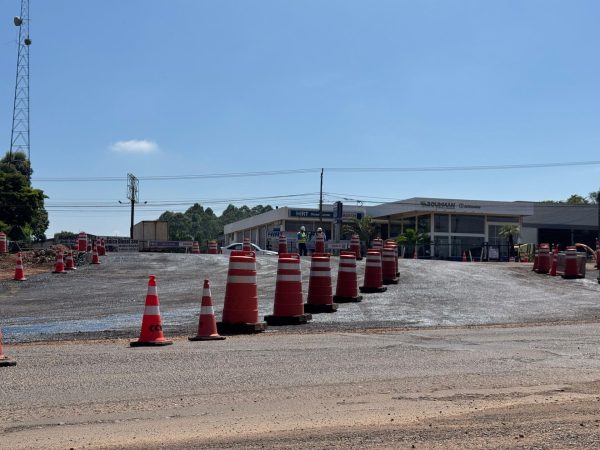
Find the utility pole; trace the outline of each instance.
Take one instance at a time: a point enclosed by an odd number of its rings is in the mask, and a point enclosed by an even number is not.
[[[16,76],[13,109],[13,114],[11,136],[11,143],[9,153],[9,158],[12,162],[13,152],[23,152],[30,161],[30,125],[29,114],[30,110],[29,105],[29,47],[32,42],[29,35],[29,0],[21,0],[21,7],[20,16],[15,16],[13,20],[14,25],[19,28]]]
[[[130,238],[133,239],[134,235],[134,215],[135,203],[139,201],[139,180],[132,174],[128,173],[127,197],[131,203],[131,217],[130,234]]]
[[[319,212],[319,226],[323,228],[323,169],[324,171],[323,167],[321,170],[320,181],[320,193]]]

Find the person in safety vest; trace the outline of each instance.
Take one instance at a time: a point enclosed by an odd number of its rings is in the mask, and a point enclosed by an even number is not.
[[[307,245],[306,247],[307,239],[307,235],[305,230],[305,226],[301,226],[300,229],[301,230],[297,233],[298,251],[301,257],[302,255],[306,256],[307,254]]]

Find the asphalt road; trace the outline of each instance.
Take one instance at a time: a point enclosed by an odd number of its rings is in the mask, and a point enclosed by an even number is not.
[[[27,282],[0,281],[0,322],[7,342],[22,342],[40,340],[127,337],[135,338],[139,330],[149,275],[156,275],[165,334],[174,336],[191,334],[196,330],[203,279],[210,279],[217,319],[222,310],[229,259],[221,255],[154,254],[121,253],[104,257],[100,266],[83,265],[76,272],[60,275],[48,273],[30,276]],[[302,326],[290,332],[338,331],[362,328],[397,327],[450,326],[592,320],[600,318],[600,288],[593,273],[587,279],[569,280],[532,273],[531,264],[489,263],[467,263],[408,259],[400,261],[400,285],[390,285],[385,293],[365,295],[362,303],[340,305],[337,313],[315,315],[311,324]],[[273,257],[258,257],[257,264],[260,317],[272,313],[277,259]],[[302,260],[304,292],[308,291],[309,258]],[[333,284],[335,288],[338,259],[332,258]],[[359,281],[362,285],[365,260],[358,262]],[[290,331],[291,327],[282,327],[280,331]]]
[[[163,449],[286,448],[599,448],[600,442],[598,407],[600,383],[599,323],[594,324],[413,330],[352,333],[283,334],[273,333],[232,337],[220,342],[192,342],[178,338],[172,346],[160,348],[129,348],[126,340],[9,344],[4,350],[18,362],[16,367],[0,369],[0,449],[159,448]]]

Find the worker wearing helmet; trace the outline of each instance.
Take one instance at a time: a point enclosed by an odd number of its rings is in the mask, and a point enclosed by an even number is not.
[[[307,254],[307,245],[306,247],[307,240],[307,236],[305,228],[306,227],[301,225],[300,230],[297,234],[298,249],[298,253],[299,253],[301,257],[302,255],[306,256]]]

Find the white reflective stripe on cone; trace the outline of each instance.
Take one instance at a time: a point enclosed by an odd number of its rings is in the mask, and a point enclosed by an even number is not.
[[[291,282],[300,282],[303,280],[302,279],[300,274],[296,275],[282,275],[278,274],[276,280],[276,281]]]
[[[202,306],[200,311],[200,315],[214,315],[214,311],[212,306]]]
[[[278,269],[283,270],[299,270],[300,264],[299,266],[299,262],[297,263],[279,263],[278,265]]]
[[[366,265],[368,267],[381,267],[381,263],[379,262],[367,262]]]
[[[147,296],[148,295],[152,295],[156,296],[157,294],[157,287],[155,286],[148,286]]]
[[[254,262],[230,262],[229,265],[229,269],[244,270],[255,270],[256,266]]]
[[[338,271],[339,272],[343,272],[356,273],[356,267],[340,267]]]
[[[320,268],[329,268],[330,266],[330,262],[328,261],[312,261],[311,263],[311,267]]]
[[[237,284],[256,284],[257,277],[255,275],[253,276],[240,276],[230,275],[226,278],[228,283]]]
[[[159,306],[145,306],[144,313],[144,315],[160,315],[160,311]]]
[[[310,276],[313,277],[330,277],[330,271],[312,271],[311,269]]]
[[[203,292],[202,296],[205,297],[211,297],[211,292],[210,288],[203,288]]]

